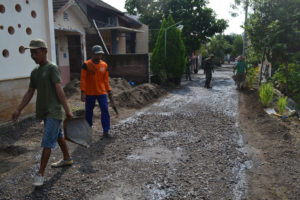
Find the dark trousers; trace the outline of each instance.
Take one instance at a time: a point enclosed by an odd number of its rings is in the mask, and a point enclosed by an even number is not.
[[[212,78],[212,71],[210,70],[205,70],[206,79],[205,84],[204,88],[205,87],[207,88],[210,87],[210,83]]]
[[[191,80],[189,81],[193,80],[191,78],[191,73],[190,72],[186,72],[186,80]]]
[[[85,113],[86,119],[90,126],[94,125],[93,124],[93,110],[95,106],[95,102],[97,98],[101,112],[101,122],[103,129],[104,132],[108,132],[110,128],[110,118],[108,110],[108,106],[107,95],[98,95],[100,96],[92,95],[87,95],[86,98],[85,109]]]
[[[237,74],[236,85],[237,83],[237,88],[240,89],[243,87],[246,77],[246,74],[244,73],[239,73],[241,74]]]

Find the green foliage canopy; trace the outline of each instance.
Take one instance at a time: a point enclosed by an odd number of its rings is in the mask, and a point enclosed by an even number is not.
[[[265,51],[268,59],[272,64],[272,66],[278,66],[282,63],[292,62],[291,58],[292,58],[294,54],[300,51],[300,20],[299,22],[300,14],[300,0],[253,0],[253,7],[254,13],[251,15],[247,25],[247,31],[252,45],[257,53],[261,54]]]
[[[243,39],[241,35],[235,35],[232,46],[232,56],[237,57],[237,56],[242,54],[243,52]]]
[[[155,47],[152,54],[150,62],[151,64],[151,69],[154,74],[156,78],[156,82],[161,83],[168,81],[174,81],[180,79],[185,70],[186,60],[186,52],[185,47],[183,41],[181,37],[181,33],[174,25],[175,23],[171,15],[169,15],[168,20],[164,19],[160,30],[158,36]],[[166,52],[166,57],[165,54],[165,35],[166,28],[170,29],[167,29]]]
[[[289,78],[290,84],[288,85],[291,97],[296,101],[299,106],[300,106],[300,65],[299,63],[297,64],[289,64],[288,68],[290,77]],[[283,90],[284,87],[286,83],[286,79],[285,66],[283,65],[281,65],[275,73],[273,77],[273,79],[278,85],[279,89]]]
[[[130,14],[139,14],[141,21],[149,26],[150,30],[157,29],[160,27],[163,18],[166,18],[170,13],[173,17],[175,22],[182,21],[183,28],[182,35],[188,54],[195,50],[199,49],[201,43],[208,41],[210,37],[217,33],[222,33],[226,28],[228,26],[226,21],[222,19],[216,19],[216,15],[212,9],[206,7],[207,1],[201,0],[126,0],[125,7]],[[155,30],[151,31],[151,35],[156,38],[158,34],[154,34]],[[154,45],[150,43],[150,48]],[[152,38],[152,43],[155,41]]]
[[[224,37],[223,35],[217,35],[213,37],[212,38],[210,42],[209,41],[208,48],[210,53],[214,54],[215,58],[214,60],[218,63],[215,64],[219,65],[222,62],[225,55],[231,47],[231,46],[228,42]]]

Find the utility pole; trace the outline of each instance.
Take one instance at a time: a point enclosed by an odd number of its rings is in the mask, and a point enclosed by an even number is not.
[[[244,27],[243,42],[243,56],[246,56],[247,42],[248,44],[247,37],[246,28],[248,16],[248,10],[249,4],[249,0],[245,0],[244,3],[245,16]]]

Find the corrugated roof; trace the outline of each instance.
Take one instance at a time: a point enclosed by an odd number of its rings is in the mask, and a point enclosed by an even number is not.
[[[119,13],[124,13],[119,10],[104,2],[100,0],[88,0],[88,1],[97,5],[98,6],[111,10]]]
[[[122,15],[124,16],[119,16],[120,18],[121,19],[127,22],[128,23],[132,24],[137,27],[139,27],[143,24],[137,20],[136,20],[133,18],[126,15]]]
[[[141,25],[142,25],[142,24],[139,19],[139,16],[133,15],[131,15],[126,12],[123,14],[128,18],[135,21],[136,22]]]
[[[53,13],[55,13],[62,7],[67,3],[70,1],[68,0],[53,0]]]
[[[79,0],[82,1],[89,4],[89,5],[102,8],[102,9],[106,9],[114,12],[122,19],[127,22],[133,24],[138,27],[142,25],[139,21],[132,16],[126,15],[124,13],[108,4],[100,0]],[[55,13],[61,8],[67,4],[70,0],[53,0],[53,12]],[[79,4],[78,0],[75,1]]]

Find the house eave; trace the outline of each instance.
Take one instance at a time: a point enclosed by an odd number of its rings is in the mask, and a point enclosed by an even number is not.
[[[101,31],[112,30],[116,30],[122,33],[134,32],[139,33],[144,33],[145,31],[140,30],[126,27],[120,26],[117,26],[113,27],[105,27],[97,28]]]

